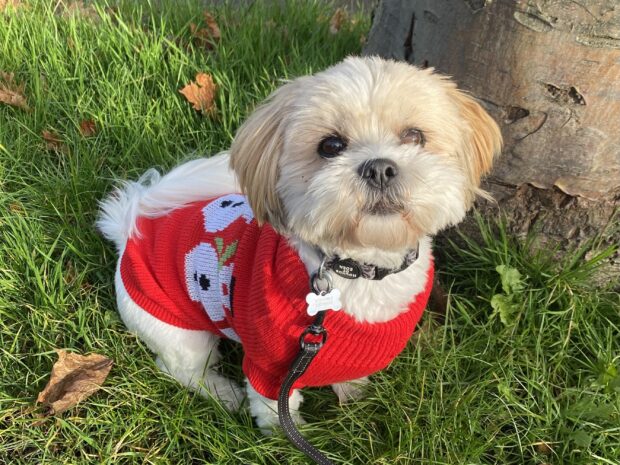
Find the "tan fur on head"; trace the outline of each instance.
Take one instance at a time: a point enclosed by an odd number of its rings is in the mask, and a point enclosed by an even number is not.
[[[259,223],[269,222],[278,232],[298,238],[328,253],[349,255],[362,251],[374,250],[379,257],[389,252],[397,256],[416,246],[421,237],[434,234],[443,228],[461,221],[476,194],[483,194],[479,187],[481,176],[490,170],[493,157],[501,145],[501,135],[496,124],[476,101],[457,89],[455,83],[431,70],[422,70],[406,63],[371,57],[351,57],[322,72],[294,80],[274,92],[268,100],[254,112],[239,130],[231,148],[231,165]],[[393,164],[398,174],[387,188],[376,189],[362,174],[362,168],[380,159]],[[320,152],[322,142],[332,138],[343,141],[344,149],[333,157]],[[403,139],[402,133],[412,130],[424,135],[415,142]]]
[[[236,173],[243,193],[247,195],[250,205],[259,224],[269,221],[276,228],[284,228],[284,221],[282,207],[276,188],[278,173],[278,162],[283,150],[284,127],[283,126],[288,105],[293,98],[293,91],[297,81],[286,84],[278,89],[259,107],[254,111],[237,132],[230,149],[231,158],[230,163],[231,167]]]
[[[502,145],[502,135],[497,124],[474,98],[460,90],[454,89],[453,95],[459,106],[462,117],[468,122],[470,129],[469,135],[464,138],[462,146],[462,156],[467,165],[471,183],[475,186],[479,185],[482,177],[490,171],[492,167],[494,156],[500,153]],[[478,190],[478,194],[483,193]]]

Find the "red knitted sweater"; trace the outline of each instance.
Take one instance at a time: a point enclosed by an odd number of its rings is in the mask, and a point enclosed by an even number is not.
[[[231,194],[206,202],[194,203],[156,219],[140,218],[138,224],[140,235],[129,240],[122,255],[120,268],[122,281],[128,293],[136,304],[163,322],[186,329],[208,331],[242,342],[244,351],[243,371],[256,391],[269,399],[277,399],[280,386],[299,348],[298,340],[301,333],[314,320],[306,312],[305,296],[309,291],[309,279],[303,263],[284,237],[275,232],[270,225],[258,226],[244,196]],[[324,324],[329,336],[324,347],[294,387],[322,386],[363,377],[385,368],[404,348],[424,310],[432,284],[433,268],[431,261],[425,290],[415,297],[409,308],[390,321],[379,323],[360,323],[342,311],[327,313]]]

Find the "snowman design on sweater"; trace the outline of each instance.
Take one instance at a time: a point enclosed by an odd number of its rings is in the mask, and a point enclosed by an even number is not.
[[[137,224],[140,234],[128,240],[120,260],[120,276],[127,293],[138,306],[165,323],[189,330],[207,331],[241,343],[244,351],[243,370],[253,388],[266,398],[277,399],[280,386],[299,348],[299,336],[314,319],[306,313],[309,278],[304,265],[285,237],[279,234],[268,224],[258,225],[245,197],[239,194],[230,194],[205,201],[192,203],[157,218],[138,217]],[[404,348],[422,314],[430,292],[433,275],[432,260],[427,269],[427,285],[398,316],[388,322],[370,323],[359,322],[343,311],[327,313],[324,324],[329,336],[323,349],[293,387],[322,386],[360,378],[385,368]]]
[[[227,338],[240,342],[240,338],[231,326],[227,326],[228,319],[232,318],[232,295],[234,287],[234,280],[233,275],[234,263],[224,264],[232,260],[238,244],[238,239],[226,244],[224,232],[235,220],[242,218],[247,224],[254,218],[253,214],[244,197],[237,194],[232,194],[220,198],[210,203],[202,209],[204,220],[204,228],[206,233],[213,234],[213,243],[201,242],[185,256],[185,276],[188,292],[191,300],[202,304],[212,322],[219,324],[218,328]]]

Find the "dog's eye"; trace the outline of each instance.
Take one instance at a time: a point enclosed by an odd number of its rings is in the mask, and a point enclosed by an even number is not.
[[[319,155],[325,158],[332,158],[337,156],[340,154],[346,149],[347,145],[344,139],[339,136],[335,135],[331,135],[326,137],[319,143],[318,150]]]
[[[424,135],[422,131],[416,128],[407,128],[401,132],[400,137],[401,143],[406,144],[412,144],[424,146],[426,141]]]

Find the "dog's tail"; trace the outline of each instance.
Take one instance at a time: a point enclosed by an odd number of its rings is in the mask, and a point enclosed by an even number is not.
[[[128,239],[139,234],[136,224],[138,217],[155,218],[166,214],[175,209],[192,202],[240,191],[234,174],[229,168],[229,154],[225,152],[214,157],[199,159],[184,163],[162,177],[155,169],[150,169],[136,181],[125,182],[100,203],[100,213],[96,225],[105,237],[115,243],[119,251],[123,250]]]

